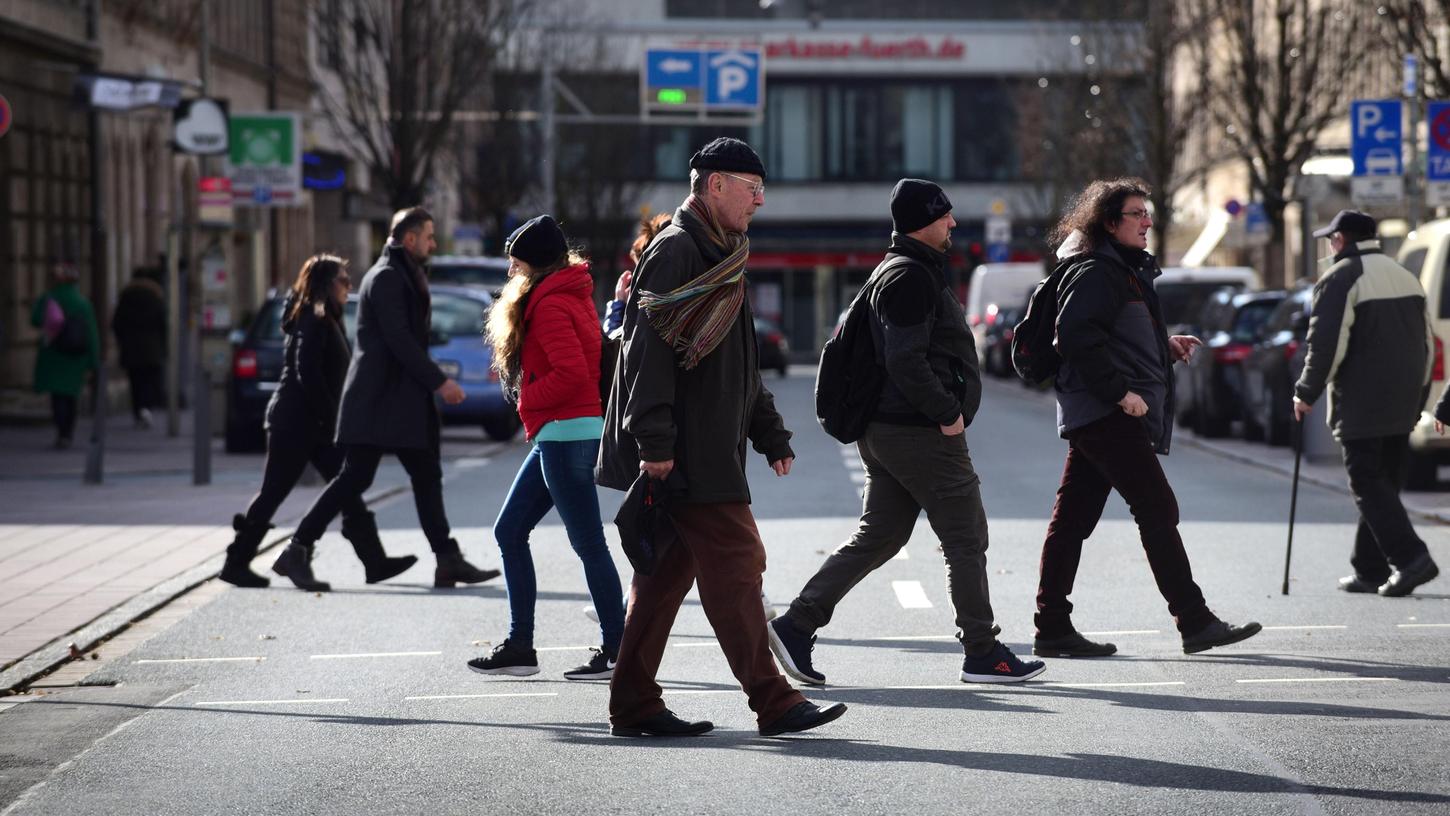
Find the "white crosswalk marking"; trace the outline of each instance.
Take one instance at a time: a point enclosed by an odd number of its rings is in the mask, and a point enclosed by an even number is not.
[[[892,581],[892,587],[901,606],[907,609],[929,608],[933,606],[919,581]]]

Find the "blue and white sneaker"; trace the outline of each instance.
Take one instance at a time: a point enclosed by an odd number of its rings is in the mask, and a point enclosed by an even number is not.
[[[962,682],[973,683],[1003,683],[1020,682],[1036,677],[1046,670],[1045,662],[1035,660],[1025,661],[1018,658],[1000,641],[996,641],[991,651],[984,655],[975,657],[969,655],[965,657],[960,678]]]
[[[789,612],[767,622],[767,629],[771,648],[786,673],[800,682],[812,685],[825,685],[826,677],[812,667],[811,654],[816,638],[814,634],[807,635],[795,627],[789,620]]]

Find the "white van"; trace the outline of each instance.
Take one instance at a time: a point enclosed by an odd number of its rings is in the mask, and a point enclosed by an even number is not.
[[[1450,263],[1450,218],[1424,223],[1406,237],[1398,252],[1398,262],[1411,272],[1417,274],[1426,293],[1435,338],[1433,381],[1419,421],[1410,438],[1411,453],[1408,484],[1412,489],[1431,489],[1437,484],[1436,471],[1441,463],[1450,462],[1450,436],[1441,436],[1435,432],[1431,411],[1445,389],[1446,381],[1443,338],[1450,337],[1450,283],[1447,279],[1447,267]]]
[[[966,318],[975,340],[979,356],[985,355],[987,347],[986,332],[1000,311],[1016,311],[1023,307],[1036,284],[1046,276],[1045,265],[1040,262],[1013,263],[991,263],[979,265],[973,272],[968,288],[966,308]]]
[[[1260,277],[1254,269],[1247,267],[1167,267],[1155,281],[1155,289],[1158,295],[1165,325],[1172,334],[1196,334],[1198,330],[1197,322],[1202,308],[1212,294],[1225,287],[1241,291],[1254,291],[1261,288]]]

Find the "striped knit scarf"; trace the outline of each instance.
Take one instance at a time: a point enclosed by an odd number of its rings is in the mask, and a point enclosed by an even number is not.
[[[650,323],[680,356],[680,367],[691,370],[720,344],[736,319],[745,295],[745,265],[750,245],[744,234],[724,231],[701,200],[693,195],[686,200],[686,207],[706,226],[709,239],[727,253],[723,259],[703,274],[672,291],[660,294],[643,290],[639,292],[639,304]]]

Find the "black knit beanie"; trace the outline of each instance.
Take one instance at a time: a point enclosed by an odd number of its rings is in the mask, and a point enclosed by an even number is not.
[[[930,181],[919,179],[906,178],[899,180],[891,192],[890,207],[894,231],[903,234],[914,232],[933,223],[952,210],[952,205],[941,187]]]
[[[766,176],[765,168],[759,156],[748,144],[738,139],[727,137],[720,137],[711,141],[692,156],[689,163],[690,168],[703,171],[718,171],[740,173],[748,173],[760,176],[763,181]]]
[[[559,261],[567,253],[568,248],[564,234],[552,216],[545,214],[536,217],[524,223],[511,234],[505,243],[505,254],[518,259],[537,269],[547,269]]]

